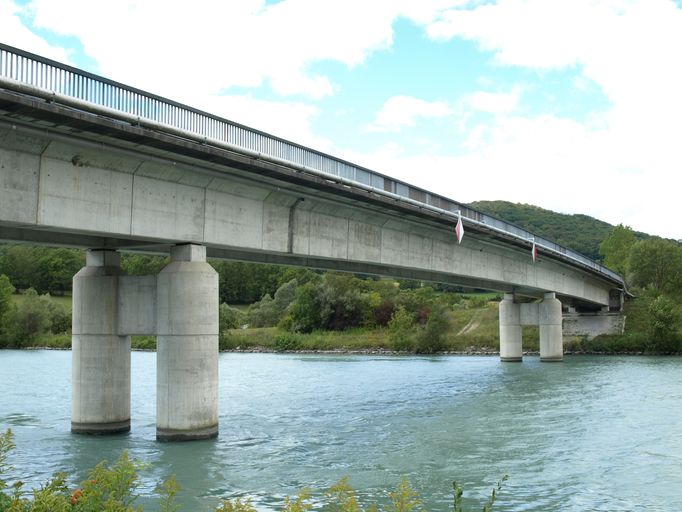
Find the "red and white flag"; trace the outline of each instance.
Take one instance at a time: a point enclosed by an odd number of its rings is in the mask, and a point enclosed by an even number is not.
[[[538,257],[538,253],[537,246],[534,239],[533,238],[532,251],[532,258],[534,263],[537,261]]]
[[[464,229],[460,212],[458,212],[458,221],[456,227],[456,236],[459,244],[460,243],[461,243],[464,233]]]

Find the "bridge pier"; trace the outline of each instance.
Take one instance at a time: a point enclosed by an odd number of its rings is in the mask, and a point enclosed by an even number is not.
[[[118,281],[123,272],[120,266],[120,254],[111,250],[88,250],[86,254],[86,265],[73,277],[72,342],[72,416],[71,429],[73,433],[104,434],[130,431],[130,336],[118,336],[117,328]]]
[[[157,276],[157,439],[162,441],[202,439],[215,437],[218,433],[218,275],[206,261],[206,248],[195,244],[176,245],[171,250],[171,261]]]
[[[520,304],[514,303],[514,294],[505,294],[504,299],[500,302],[499,309],[500,349],[500,355],[501,361],[510,362],[518,362],[522,361],[522,335],[520,313]]]
[[[543,300],[539,305],[539,326],[540,348],[540,360],[550,362],[559,361],[563,361],[562,310],[561,303],[556,297],[555,292],[546,293]]]
[[[548,292],[541,303],[516,303],[514,294],[505,294],[499,306],[500,346],[500,359],[505,362],[516,361],[522,361],[522,325],[538,325],[540,342],[540,361],[563,361],[562,307],[554,292]]]

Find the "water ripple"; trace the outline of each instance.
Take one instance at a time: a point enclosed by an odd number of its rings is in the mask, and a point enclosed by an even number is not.
[[[406,475],[414,485],[430,510],[450,510],[453,479],[465,486],[465,506],[478,510],[502,474],[510,475],[499,496],[495,511],[682,511],[682,409],[682,358],[573,357],[558,365],[547,365],[530,356],[520,365],[503,365],[494,357],[412,357],[221,354],[221,436],[216,440],[192,443],[159,443],[155,442],[155,354],[133,353],[133,428],[131,434],[97,439],[69,434],[70,353],[4,351],[0,360],[0,376],[22,385],[9,387],[0,394],[0,427],[11,427],[16,433],[17,448],[10,462],[19,469],[9,476],[36,485],[57,471],[68,471],[74,484],[86,477],[86,470],[102,459],[115,460],[124,449],[152,465],[142,476],[143,506],[153,502],[154,488],[166,476],[174,473],[185,488],[180,497],[186,510],[210,510],[222,497],[250,498],[259,511],[279,510],[283,499],[307,485],[319,492],[348,474],[362,504],[387,501],[387,493]],[[44,379],[29,378],[39,372]]]

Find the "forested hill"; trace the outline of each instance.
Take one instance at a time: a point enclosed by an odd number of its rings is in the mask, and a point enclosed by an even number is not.
[[[601,260],[599,253],[599,245],[610,233],[614,226],[610,224],[583,214],[563,214],[526,204],[513,203],[505,201],[477,201],[470,204],[472,207],[482,212],[512,223],[537,235],[579,252],[594,260]],[[646,238],[645,234],[636,232],[637,238]]]

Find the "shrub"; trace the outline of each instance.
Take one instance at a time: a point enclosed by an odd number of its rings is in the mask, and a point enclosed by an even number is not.
[[[252,305],[248,313],[248,322],[251,327],[269,327],[277,325],[285,315],[287,309],[296,297],[298,283],[296,279],[292,279],[279,287],[275,293],[274,298],[267,294],[258,302]]]
[[[413,317],[404,307],[399,307],[394,313],[388,325],[389,329],[389,340],[394,350],[399,351],[412,351],[414,348],[414,340]]]
[[[51,326],[50,313],[45,300],[41,300],[37,293],[34,289],[30,288],[25,293],[24,300],[15,307],[6,318],[6,322],[5,331],[10,343],[15,346],[23,346],[30,345],[38,335],[44,334],[49,331]]]
[[[258,512],[252,505],[250,500],[243,501],[239,498],[237,498],[233,501],[229,499],[224,500],[220,506],[216,510],[216,512]]]
[[[416,340],[416,345],[415,349],[416,353],[425,354],[431,354],[439,352],[443,350],[445,346],[445,337],[450,325],[446,309],[442,306],[436,306],[432,310],[425,327],[419,331]]]
[[[300,346],[300,340],[298,337],[291,334],[283,334],[276,337],[274,343],[274,350],[278,352],[290,351],[297,350]]]
[[[415,510],[421,510],[422,503],[419,499],[417,493],[411,487],[406,478],[403,478],[396,491],[389,493],[393,511],[398,512],[411,512]]]
[[[488,296],[472,296],[468,298],[467,305],[467,309],[478,309],[485,308],[488,303]]]
[[[45,309],[47,310],[50,322],[50,332],[53,334],[63,334],[71,332],[72,322],[72,318],[71,309],[63,304],[50,299],[50,293],[40,296],[40,300],[44,303]]]
[[[145,350],[155,350],[157,344],[156,335],[140,335],[138,336],[133,336],[131,342],[133,348]]]
[[[373,310],[374,321],[376,325],[384,327],[387,326],[393,315],[395,311],[395,305],[393,301],[386,299],[378,306]]]
[[[6,329],[9,323],[9,319],[15,306],[12,302],[12,294],[16,291],[10,280],[6,275],[2,274],[0,277],[0,347],[3,346],[10,341]]]
[[[677,329],[678,316],[673,302],[664,296],[659,296],[652,301],[649,306],[649,310],[650,322],[648,332],[650,339],[649,349],[658,352],[666,353],[677,352],[679,349],[679,341]]]
[[[219,333],[219,350],[223,351],[228,350],[232,350],[236,349],[239,345],[238,341],[236,340],[234,336],[230,335],[229,331]]]
[[[318,291],[318,286],[310,281],[296,290],[296,297],[289,310],[289,327],[291,331],[307,333],[321,326],[321,313],[322,303]]]
[[[219,305],[219,332],[222,333],[229,329],[239,328],[244,323],[245,317],[243,312],[224,303]]]
[[[93,512],[97,511],[120,512],[142,512],[143,506],[133,507],[139,495],[139,472],[146,465],[130,459],[126,451],[111,467],[104,461],[91,470],[80,488],[70,491],[66,483],[66,474],[60,473],[32,493],[32,498],[23,497],[23,482],[13,483],[11,495],[5,492],[9,485],[3,478],[12,468],[7,462],[7,454],[15,448],[12,431],[8,430],[0,436],[0,512]],[[315,500],[322,505],[320,509],[338,512],[363,512],[352,487],[345,476],[325,493],[325,501]],[[394,492],[389,493],[390,504],[385,508],[385,512],[410,512],[424,509],[417,493],[404,477]],[[176,502],[176,496],[181,487],[172,475],[156,488],[159,498],[158,511],[163,512],[176,512],[181,509]],[[310,489],[302,489],[296,498],[285,497],[282,512],[305,512],[313,509],[313,497]],[[224,499],[215,512],[256,512],[250,501]],[[491,512],[503,482],[507,479],[506,474],[497,484],[483,508],[483,512]],[[454,512],[462,512],[462,488],[454,481]],[[374,504],[363,510],[377,511],[378,507]]]

